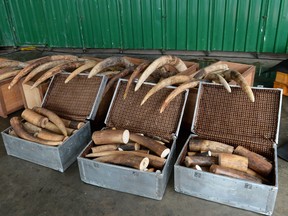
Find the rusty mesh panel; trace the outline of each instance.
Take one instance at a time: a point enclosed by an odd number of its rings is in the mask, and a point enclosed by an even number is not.
[[[217,141],[229,144],[235,147],[241,145],[250,150],[270,158],[273,158],[273,142],[276,138],[278,120],[279,102],[281,95],[280,91],[261,89],[253,89],[255,99],[254,103],[250,102],[248,98],[241,88],[234,87],[230,89],[233,91],[229,94],[221,85],[203,85],[202,91],[200,93],[199,109],[195,123],[195,131],[200,137]]]
[[[66,74],[58,74],[54,79],[47,94],[45,102],[43,103],[43,107],[53,111],[58,115],[64,118],[76,120],[80,121],[84,121],[89,115],[91,111],[97,95],[102,79],[101,77],[93,77],[89,79],[85,76],[77,76],[70,81],[66,85],[64,82],[68,75]]]
[[[109,114],[106,124],[109,127],[114,127],[118,128],[127,129],[133,132],[142,133],[149,136],[157,136],[168,140],[172,140],[171,134],[175,133],[178,125],[184,101],[186,95],[182,94],[177,96],[168,106],[162,114],[159,111],[162,104],[165,99],[173,89],[166,88],[159,91],[150,98],[147,101],[144,105],[140,106],[142,100],[146,94],[153,86],[149,85],[142,85],[138,91],[134,92],[135,84],[132,84],[130,90],[126,99],[124,101],[123,96],[127,83],[128,82],[121,82],[117,92],[117,94]]]

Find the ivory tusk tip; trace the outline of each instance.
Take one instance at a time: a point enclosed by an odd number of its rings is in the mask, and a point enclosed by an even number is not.
[[[139,81],[136,85],[134,90],[135,92],[138,91],[141,86],[141,84],[139,84]]]

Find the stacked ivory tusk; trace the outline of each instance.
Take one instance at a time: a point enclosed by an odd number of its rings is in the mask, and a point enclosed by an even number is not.
[[[91,158],[99,162],[115,164],[119,165],[126,166],[144,171],[153,172],[156,170],[161,170],[166,162],[166,158],[170,152],[169,148],[165,147],[164,143],[146,136],[134,133],[130,133],[128,130],[106,129],[107,130],[95,131],[92,135],[93,145],[91,148],[89,153],[84,156],[87,158]]]
[[[26,140],[46,145],[56,146],[60,145],[72,135],[80,129],[86,123],[61,118],[50,110],[43,108],[39,107],[35,107],[32,109],[26,109],[21,113],[21,117],[25,120],[23,122],[19,117],[15,117],[11,118],[10,123],[13,130],[8,133],[19,137]]]
[[[242,179],[258,183],[270,184],[269,177],[272,171],[273,166],[266,158],[243,147],[239,146],[235,149],[231,146],[223,143],[207,140],[196,138],[192,138],[189,142],[187,153],[182,163],[187,167],[195,169],[209,172],[213,173],[234,178]]]
[[[41,75],[34,83],[31,88],[34,88],[60,72],[65,71],[71,72],[69,76],[66,78],[65,83],[69,82],[76,76],[81,73],[88,73],[88,79],[98,74],[106,75],[110,79],[104,91],[104,95],[108,92],[117,80],[124,77],[130,77],[126,89],[123,96],[125,100],[127,96],[130,88],[133,81],[138,80],[135,87],[135,91],[138,91],[146,80],[158,83],[145,95],[140,105],[142,105],[152,96],[164,87],[172,85],[179,85],[176,89],[171,92],[163,102],[159,112],[162,113],[173,99],[187,89],[198,87],[199,82],[204,81],[214,82],[222,84],[230,93],[231,89],[228,83],[233,80],[240,86],[247,95],[251,102],[255,101],[254,95],[249,85],[240,73],[234,70],[230,70],[226,64],[221,64],[208,66],[197,71],[191,70],[191,62],[184,61],[175,56],[165,55],[158,58],[153,61],[149,61],[144,59],[138,59],[125,56],[114,56],[103,59],[92,57],[79,57],[72,55],[53,55],[47,56],[27,62],[22,62],[5,59],[1,59],[0,64],[0,80],[10,77],[14,77],[8,88],[12,88],[21,78],[24,78],[24,83],[27,82],[37,75]]]

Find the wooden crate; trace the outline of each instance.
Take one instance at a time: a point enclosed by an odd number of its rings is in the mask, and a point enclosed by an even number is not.
[[[279,70],[276,74],[275,82],[281,84],[283,84],[288,85],[288,75],[287,73],[279,72]],[[275,86],[275,83],[274,84]]]
[[[288,85],[286,85],[282,83],[276,82],[275,80],[273,88],[278,88],[283,89],[283,95],[288,96]]]
[[[21,86],[19,83],[9,90],[8,87],[13,78],[10,78],[0,81],[0,116],[4,118],[6,118],[8,114],[12,113],[22,108],[23,108],[23,100],[21,94]]]
[[[238,63],[223,61],[219,61],[213,64],[214,65],[223,64],[227,64],[230,69],[235,70],[242,74],[242,75],[250,86],[253,86],[254,82],[255,72],[256,67],[254,65],[250,65]],[[190,130],[193,117],[194,113],[197,95],[198,90],[196,89],[190,89],[189,91],[189,95],[187,99],[186,105],[183,117],[183,125],[185,129]],[[233,81],[232,80],[229,84],[233,85],[237,84]]]
[[[34,83],[34,81],[29,81],[26,83],[24,84],[21,80],[20,84],[21,86],[20,91],[21,89],[21,95],[23,99],[24,107],[27,108],[31,108],[31,109],[35,106],[41,106],[42,101],[49,84],[49,81],[43,83],[38,86],[38,87],[31,89]]]

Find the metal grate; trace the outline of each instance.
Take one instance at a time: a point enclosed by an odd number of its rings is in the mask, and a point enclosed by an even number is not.
[[[150,98],[148,100],[144,105],[140,106],[142,100],[146,94],[153,86],[151,85],[142,85],[138,91],[134,92],[135,84],[132,85],[125,100],[124,101],[123,96],[127,83],[122,81],[119,86],[117,90],[117,94],[114,101],[109,114],[106,124],[109,127],[114,127],[118,128],[127,129],[133,132],[142,133],[149,136],[157,136],[168,140],[172,140],[171,134],[175,134],[178,126],[183,105],[185,98],[185,94],[178,95],[170,104],[162,114],[159,111],[162,104],[165,99],[168,95],[174,89],[166,88],[159,91]]]
[[[58,115],[64,118],[71,119],[79,121],[84,121],[89,115],[93,107],[102,79],[102,77],[93,77],[89,79],[84,75],[77,76],[70,81],[66,85],[64,82],[68,75],[69,74],[59,74],[55,76],[55,77],[49,88],[44,102],[42,106],[53,111]]]
[[[196,119],[195,120],[194,130],[200,137],[217,141],[229,144],[235,147],[242,145],[250,150],[270,158],[273,158],[273,143],[276,139],[277,129],[279,114],[279,103],[281,95],[281,92],[276,90],[262,89],[253,89],[255,99],[255,103],[249,102],[248,98],[241,88],[233,87],[231,93],[229,93],[220,85],[211,85],[203,84],[199,96],[199,107]]]

